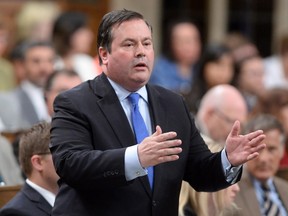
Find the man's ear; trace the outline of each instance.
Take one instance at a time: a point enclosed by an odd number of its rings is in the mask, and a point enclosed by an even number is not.
[[[100,47],[99,50],[99,55],[102,61],[103,66],[104,65],[107,65],[108,63],[108,54],[109,54],[107,49],[103,47]]]
[[[42,171],[43,169],[41,156],[37,155],[33,155],[31,158],[31,161],[33,168],[39,171]]]

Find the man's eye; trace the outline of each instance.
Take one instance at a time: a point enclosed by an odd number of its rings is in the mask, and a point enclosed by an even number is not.
[[[150,42],[146,42],[145,41],[144,46],[149,46],[153,44]]]
[[[131,43],[129,43],[124,45],[127,47],[132,47],[134,45]]]

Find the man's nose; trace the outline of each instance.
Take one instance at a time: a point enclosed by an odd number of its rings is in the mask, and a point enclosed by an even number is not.
[[[270,154],[268,150],[267,149],[263,149],[260,153],[258,159],[262,161],[267,160],[270,156]]]
[[[140,45],[136,46],[136,52],[135,53],[136,57],[144,57],[145,55],[145,49],[143,45],[142,44],[138,44]]]

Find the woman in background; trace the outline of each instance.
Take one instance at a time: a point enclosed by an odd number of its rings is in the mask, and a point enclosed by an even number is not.
[[[211,193],[207,192],[198,192],[193,189],[188,183],[183,181],[179,199],[179,216],[234,216],[239,215],[238,209],[234,202],[236,195],[239,191],[239,187],[237,183],[225,189],[215,192]],[[216,152],[221,151],[223,147],[219,144],[215,142],[204,137],[205,141],[207,140],[208,147],[212,152]]]
[[[53,29],[52,38],[54,46],[58,56],[55,67],[59,70],[63,69],[74,70],[79,74],[80,78],[84,81],[94,78],[98,73],[98,71],[94,59],[88,54],[90,50],[93,40],[93,34],[90,28],[88,28],[87,18],[85,14],[80,12],[63,12],[56,20],[54,24]]]
[[[187,94],[184,95],[191,112],[194,114],[196,114],[198,110],[199,104],[204,94],[211,88],[217,85],[222,84],[230,84],[232,80],[234,73],[234,68],[233,61],[232,57],[228,48],[221,44],[212,44],[207,46],[204,51],[199,63],[199,67],[195,76],[192,86],[191,91]]]

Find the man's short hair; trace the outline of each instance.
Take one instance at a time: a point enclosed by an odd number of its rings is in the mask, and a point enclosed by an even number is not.
[[[34,125],[27,131],[21,136],[19,144],[19,159],[21,167],[25,175],[27,176],[31,175],[32,169],[31,157],[34,155],[40,155],[47,154],[51,151],[49,150],[50,136],[50,132],[51,124],[46,122],[41,122],[39,123]]]
[[[151,31],[152,33],[152,28],[150,24],[145,20],[144,19],[143,15],[137,12],[124,9],[122,10],[117,10],[110,12],[103,16],[103,17],[99,26],[97,38],[97,48],[99,51],[99,47],[103,47],[109,51],[107,52],[111,52],[111,45],[113,38],[112,32],[112,28],[116,25],[120,25],[122,23],[126,21],[137,19],[139,19],[144,20],[147,25]],[[102,65],[102,61],[99,54],[100,65],[101,63]]]

